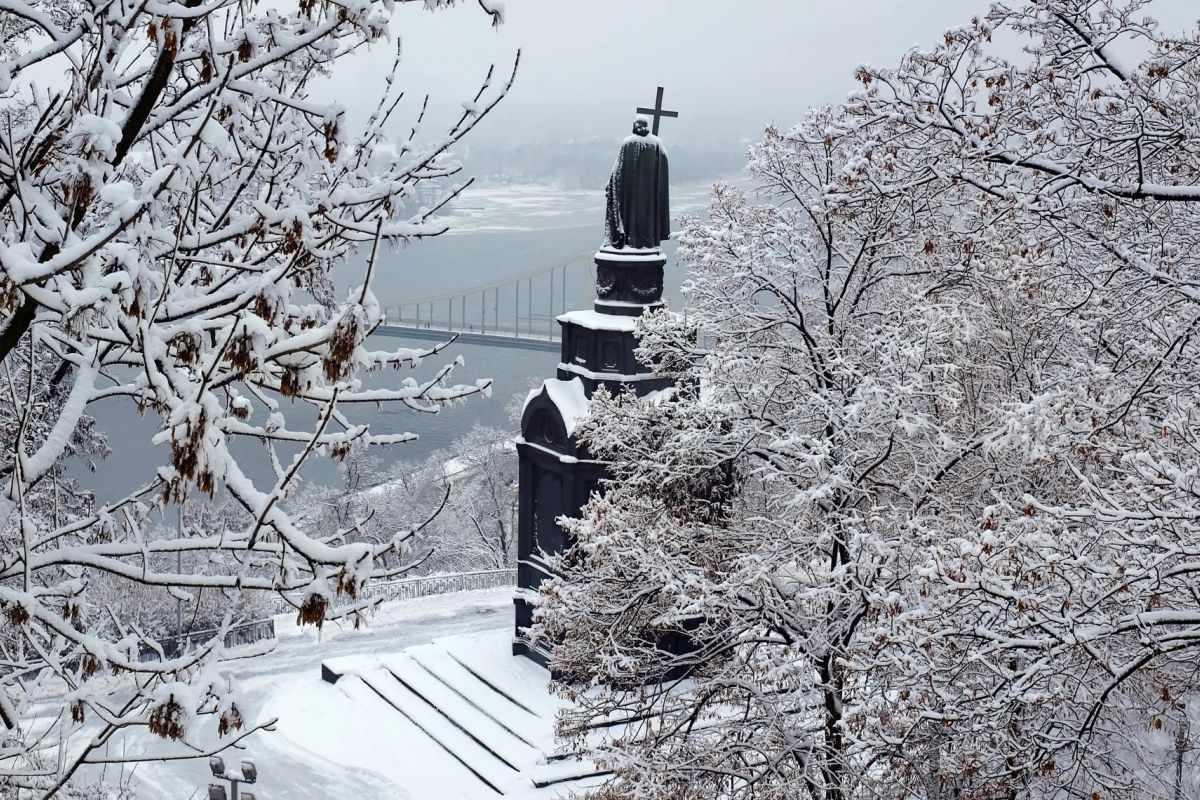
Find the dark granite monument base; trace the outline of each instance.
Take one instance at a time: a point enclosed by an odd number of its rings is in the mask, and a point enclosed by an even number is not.
[[[603,248],[595,254],[594,259],[597,269],[596,288],[598,301],[606,301],[604,308],[597,306],[596,311],[633,316],[639,315],[646,306],[661,305],[665,259],[660,250],[642,250]],[[616,310],[623,308],[629,311]]]
[[[547,667],[550,661],[549,646],[533,644],[522,634],[534,621],[530,594],[552,575],[547,561],[571,546],[570,535],[557,524],[560,517],[577,517],[592,494],[599,491],[607,474],[605,466],[586,453],[575,438],[575,425],[585,416],[592,395],[600,385],[616,395],[629,389],[639,396],[670,387],[671,379],[656,375],[652,367],[637,360],[636,318],[649,311],[662,309],[664,257],[659,249],[605,248],[596,253],[597,299],[593,310],[568,311],[557,318],[563,330],[561,358],[554,378],[547,380],[526,399],[517,448],[520,467],[518,517],[518,595],[515,599],[515,627],[512,651]],[[666,643],[672,652],[687,650],[684,641]]]

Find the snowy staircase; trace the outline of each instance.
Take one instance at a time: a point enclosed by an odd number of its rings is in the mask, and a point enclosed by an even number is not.
[[[566,785],[602,774],[588,761],[555,750],[553,731],[556,712],[563,702],[548,693],[546,671],[530,662],[505,653],[498,659],[495,647],[480,647],[477,641],[456,641],[455,637],[412,648],[398,654],[375,659],[330,659],[322,664],[322,674],[330,683],[350,674],[362,684],[346,694],[356,701],[368,694],[400,715],[493,793],[500,795]]]
[[[363,679],[367,686],[410,721],[487,786],[498,794],[504,794],[520,776],[518,768],[506,763],[480,740],[422,697],[398,681],[388,680],[388,675],[377,672]]]

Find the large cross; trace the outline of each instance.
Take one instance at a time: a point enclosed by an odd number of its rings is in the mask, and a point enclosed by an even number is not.
[[[664,91],[664,87],[660,86],[657,89],[656,103],[654,109],[639,107],[637,113],[642,114],[653,115],[652,133],[657,136],[659,132],[660,120],[661,117],[671,117],[676,118],[680,115],[675,111],[664,110],[662,106]]]

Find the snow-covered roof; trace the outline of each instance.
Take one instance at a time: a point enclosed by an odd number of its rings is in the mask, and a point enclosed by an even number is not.
[[[632,332],[635,328],[637,317],[598,313],[593,310],[576,310],[558,316],[557,320],[562,323],[571,323],[590,330],[605,331]]]
[[[556,407],[563,421],[568,436],[572,435],[579,421],[586,415],[589,401],[587,397],[581,379],[573,378],[567,382],[557,379],[548,379],[528,394],[522,409],[522,416],[531,402],[545,391],[549,399]]]
[[[586,415],[588,411],[589,400],[586,395],[583,383],[579,378],[573,378],[567,381],[556,379],[545,380],[543,386],[550,400],[558,410],[562,418],[568,436],[572,436],[577,425]]]

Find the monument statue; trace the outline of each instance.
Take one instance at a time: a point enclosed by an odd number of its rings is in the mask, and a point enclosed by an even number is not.
[[[634,124],[633,132],[622,144],[606,189],[606,226],[605,245],[618,249],[630,248],[653,249],[670,236],[668,173],[668,160],[665,150],[657,136],[650,133],[648,121],[640,116]]]
[[[667,158],[656,136],[660,118],[679,116],[662,108],[663,88],[659,86],[654,109],[637,108],[637,113],[653,117],[653,134],[644,118],[635,125],[634,135],[625,140],[608,184],[605,245],[595,254],[596,294],[592,309],[567,312],[556,318],[562,327],[561,359],[556,374],[528,396],[522,412],[521,435],[516,441],[520,469],[517,548],[517,584],[513,652],[548,665],[553,642],[529,637],[540,584],[553,576],[553,557],[569,549],[573,540],[558,522],[563,517],[579,517],[590,496],[611,477],[606,464],[592,458],[575,434],[576,423],[586,414],[592,395],[602,386],[613,395],[628,390],[640,396],[670,387],[673,379],[638,359],[639,344],[634,318],[663,309],[663,268],[667,260],[658,245],[669,236]]]

